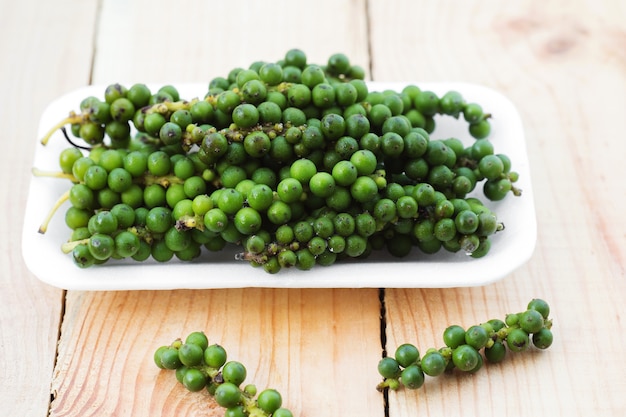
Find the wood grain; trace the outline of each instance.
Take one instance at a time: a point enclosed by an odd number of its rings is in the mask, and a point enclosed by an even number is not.
[[[234,290],[109,292],[69,292],[53,388],[56,398],[52,404],[51,416],[115,416],[223,415],[224,411],[205,393],[190,393],[177,382],[172,371],[160,371],[151,359],[156,349],[194,331],[205,331],[211,343],[224,345],[230,360],[238,360],[248,368],[247,383],[254,383],[260,389],[274,387],[284,395],[284,403],[298,415],[315,415],[320,408],[362,415],[382,415],[382,397],[375,395],[364,397],[361,393],[374,390],[378,377],[375,367],[353,371],[361,363],[376,363],[381,355],[380,333],[373,331],[379,323],[379,306],[377,290],[325,290],[233,289]],[[342,401],[330,393],[341,395]]]
[[[243,0],[202,2],[190,0],[180,0],[174,8],[169,2],[141,0],[126,2],[103,0],[94,66],[94,82],[104,83],[115,82],[175,83],[180,82],[207,82],[217,76],[227,76],[229,71],[237,67],[247,67],[257,60],[274,61],[281,59],[290,48],[298,48],[306,51],[309,62],[325,64],[331,53],[349,51],[351,59],[366,66],[368,62],[367,23],[365,11],[365,2],[345,0],[337,1],[323,0],[308,5],[287,0],[272,0],[261,2],[250,2]]]
[[[0,217],[0,318],[0,343],[3,353],[0,360],[0,391],[1,415],[46,416],[50,399],[49,387],[56,354],[56,347],[63,307],[63,291],[42,284],[27,270],[22,257],[22,221],[28,189],[39,116],[49,101],[67,90],[88,83],[91,50],[92,24],[96,12],[95,1],[70,2],[66,1],[42,4],[29,0],[21,2],[2,2],[2,35],[0,39],[0,87],[3,97],[0,107],[0,125],[2,129],[2,154],[0,162],[0,202],[2,206]],[[77,47],[74,43],[76,37],[84,39],[86,48]],[[76,20],[74,25],[67,24]]]
[[[0,105],[0,125],[5,129],[0,160],[2,214],[0,218],[0,344],[3,348],[0,376],[2,415],[35,416],[219,416],[224,412],[204,394],[186,392],[169,372],[158,370],[151,361],[155,347],[201,329],[248,367],[248,382],[278,389],[296,415],[386,416],[382,395],[373,389],[380,379],[375,367],[384,347],[389,355],[400,343],[413,342],[422,350],[440,346],[442,329],[453,323],[467,326],[523,309],[531,297],[545,298],[552,306],[555,340],[551,349],[510,355],[502,365],[484,367],[479,373],[429,378],[421,390],[388,393],[389,417],[420,415],[620,415],[626,412],[625,344],[626,228],[622,213],[626,195],[622,180],[626,99],[626,4],[616,0],[549,2],[532,0],[504,3],[493,0],[443,1],[322,0],[314,3],[280,0],[259,2],[233,1],[94,1],[12,2],[1,0],[0,88],[5,98]],[[381,347],[379,291],[375,289],[253,289],[103,292],[64,291],[44,285],[28,272],[21,257],[21,217],[24,209],[39,115],[50,100],[85,84],[205,82],[257,60],[278,60],[293,46],[305,50],[311,62],[322,63],[333,52],[345,52],[377,81],[464,81],[487,85],[505,94],[517,107],[522,117],[530,159],[539,230],[536,251],[528,263],[499,282],[476,288],[424,289],[384,289],[385,345]]]

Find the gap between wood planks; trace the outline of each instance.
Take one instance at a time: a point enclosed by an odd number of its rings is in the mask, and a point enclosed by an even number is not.
[[[88,84],[91,85],[93,84],[93,80],[95,61],[97,53],[98,36],[100,28],[100,24],[101,14],[103,6],[103,0],[98,0],[97,3],[95,16],[93,28],[94,34],[92,38],[92,47],[91,49],[92,53],[90,63],[90,70],[88,80]]]
[[[373,80],[373,55],[371,35],[371,19],[370,0],[366,0],[364,3],[365,24],[367,37],[367,58],[368,56],[367,69],[371,77]]]
[[[54,375],[59,359],[59,348],[62,334],[62,330],[63,322],[65,315],[67,303],[67,290],[62,290],[62,302],[59,314],[59,325],[56,338],[57,342],[55,348],[53,364],[52,370],[53,374],[51,375],[50,384],[50,398],[48,406],[48,411],[47,415],[50,415],[52,412],[52,404],[56,397],[56,393],[52,390],[52,384],[54,379]]]
[[[385,295],[386,293],[384,288],[379,288],[380,314],[380,331],[381,353],[381,358],[387,357],[387,352],[386,345],[387,347],[386,326],[386,308]],[[388,389],[383,389],[383,397],[384,417],[389,417]]]
[[[52,411],[52,404],[58,394],[52,389],[52,385],[54,378],[54,373],[59,362],[59,348],[62,335],[63,324],[67,308],[67,300],[68,290],[62,290],[62,304],[59,314],[60,318],[59,323],[59,327],[57,333],[57,341],[54,355],[53,374],[50,381],[50,397],[48,405],[48,411],[46,415],[51,415]],[[379,333],[381,353],[381,358],[386,357],[388,352],[387,351],[386,320],[387,313],[386,300],[386,292],[385,288],[379,288],[378,291],[380,324],[379,329]],[[383,405],[384,417],[389,417],[388,390],[386,389],[382,392],[383,398]]]

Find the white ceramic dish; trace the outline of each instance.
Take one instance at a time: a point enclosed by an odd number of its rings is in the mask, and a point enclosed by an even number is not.
[[[23,254],[27,267],[42,281],[62,289],[85,290],[193,289],[240,287],[306,288],[411,287],[417,288],[436,287],[460,287],[484,285],[503,278],[526,262],[534,251],[536,239],[536,221],[529,165],[522,123],[518,113],[512,102],[498,92],[482,86],[460,83],[427,83],[411,82],[426,90],[430,90],[440,95],[450,90],[459,91],[467,101],[477,102],[493,115],[491,139],[497,153],[507,154],[512,160],[514,170],[521,174],[517,186],[523,190],[523,196],[516,198],[512,195],[500,202],[486,202],[497,214],[506,227],[504,231],[495,235],[490,253],[483,258],[475,259],[460,253],[452,254],[443,250],[434,255],[424,255],[417,252],[412,256],[400,260],[381,254],[361,262],[337,263],[329,267],[317,267],[308,271],[289,269],[273,275],[252,267],[248,263],[234,260],[236,248],[218,253],[205,252],[201,258],[192,262],[181,262],[175,259],[167,263],[145,262],[111,262],[84,270],[75,266],[70,255],[63,254],[59,246],[69,238],[70,231],[64,222],[64,211],[69,205],[65,204],[53,219],[46,234],[37,233],[39,226],[52,205],[69,186],[67,180],[32,176],[27,203],[22,240]],[[77,110],[81,99],[91,95],[103,97],[104,86],[90,86],[72,92],[59,98],[50,104],[41,117],[33,166],[43,170],[58,170],[58,154],[68,145],[60,132],[54,135],[47,146],[40,145],[39,140],[49,128],[68,115],[69,110]],[[467,132],[467,124],[460,118],[443,117],[437,119],[437,127],[431,138],[457,137],[468,144],[473,140]],[[207,87],[203,84],[176,85],[184,99],[204,96]],[[400,90],[408,83],[369,83],[370,91]]]

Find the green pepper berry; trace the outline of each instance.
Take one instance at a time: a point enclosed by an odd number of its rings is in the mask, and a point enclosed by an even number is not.
[[[457,368],[462,371],[470,371],[474,369],[479,363],[480,358],[479,357],[480,355],[476,349],[469,345],[463,344],[454,349],[452,355],[452,361]]]
[[[397,378],[400,376],[401,370],[400,366],[396,359],[389,357],[385,357],[379,361],[378,366],[378,372],[385,378],[394,379],[392,378]]]
[[[400,366],[405,368],[415,363],[419,360],[419,352],[417,348],[411,344],[407,343],[401,345],[396,349],[394,357]]]
[[[496,341],[492,346],[484,349],[485,358],[491,363],[498,363],[503,361],[506,355],[506,348],[504,344],[500,341]]]
[[[160,357],[161,363],[163,368],[168,369],[176,369],[182,366],[179,356],[178,351],[179,350],[172,347],[167,347],[166,349],[162,349],[160,353]]]
[[[465,343],[465,330],[461,326],[457,325],[452,325],[444,330],[443,337],[444,343],[450,348],[454,349],[461,345]]]
[[[529,334],[520,328],[512,328],[508,334],[506,339],[508,348],[514,352],[519,352],[523,351],[527,349],[529,345]]]
[[[178,351],[180,362],[184,365],[189,367],[194,366],[200,364],[203,358],[203,351],[202,347],[196,344],[192,343],[184,343]]]
[[[437,376],[443,373],[448,365],[447,361],[444,357],[441,352],[437,351],[428,351],[424,356],[421,361],[421,367],[423,371],[426,375],[433,376]]]
[[[421,387],[424,383],[424,373],[420,367],[416,364],[413,364],[402,370],[400,377],[402,384],[406,387],[410,389],[417,389]]]
[[[474,349],[479,350],[483,348],[487,343],[489,339],[489,334],[485,327],[477,325],[469,327],[465,334],[465,343],[473,347]]]
[[[272,415],[275,411],[281,407],[282,403],[282,398],[280,394],[277,390],[273,389],[266,389],[261,392],[257,398],[257,403],[259,407],[269,415]]]
[[[553,340],[553,336],[552,331],[544,327],[532,335],[532,341],[533,345],[540,349],[546,349],[552,345]]]
[[[542,315],[544,319],[548,319],[549,314],[550,312],[550,308],[547,302],[541,299],[534,299],[529,302],[529,303],[527,307],[529,310],[531,309],[539,311]]]
[[[221,406],[225,408],[230,408],[238,405],[241,401],[242,396],[241,391],[237,385],[230,382],[225,382],[217,386],[215,390],[214,397],[217,403]]]
[[[201,390],[206,387],[207,379],[205,375],[199,369],[193,368],[187,369],[182,378],[182,383],[189,391],[196,392]]]
[[[538,331],[543,328],[544,324],[544,320],[542,315],[539,311],[532,309],[526,311],[521,314],[519,320],[519,324],[522,329],[528,333],[534,333]]]
[[[237,386],[239,386],[245,379],[247,375],[247,371],[244,365],[237,361],[230,361],[225,364],[222,369],[222,376],[225,382],[229,382]]]
[[[205,349],[203,355],[204,361],[206,365],[215,369],[220,369],[226,362],[227,358],[227,354],[225,349],[221,346],[217,344],[212,344]]]

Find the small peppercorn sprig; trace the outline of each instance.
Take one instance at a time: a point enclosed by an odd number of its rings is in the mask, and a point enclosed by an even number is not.
[[[235,361],[227,361],[227,352],[220,344],[210,344],[205,332],[197,331],[189,334],[184,340],[179,338],[174,340],[171,344],[159,347],[154,354],[154,361],[157,367],[164,370],[175,370],[176,379],[187,389],[192,392],[206,390],[225,411],[225,416],[232,417],[293,417],[292,411],[282,407],[282,396],[278,391],[272,388],[268,388],[257,394],[257,387],[253,384],[242,385],[247,375],[247,370],[241,362]]]
[[[375,387],[380,391],[387,389],[397,390],[403,387],[410,389],[418,389],[424,384],[426,375],[434,377],[457,369],[464,372],[476,373],[483,365],[485,360],[490,363],[498,363],[504,361],[507,351],[520,352],[527,350],[531,345],[539,349],[546,349],[553,343],[552,322],[549,318],[550,308],[547,302],[541,299],[535,298],[530,301],[525,311],[506,315],[505,320],[493,319],[481,324],[472,326],[466,329],[458,325],[451,325],[444,330],[443,339],[445,346],[439,349],[431,348],[421,357],[418,349],[412,343],[406,343],[397,347],[393,357],[389,356],[382,358],[378,364],[378,370],[384,380]]]

